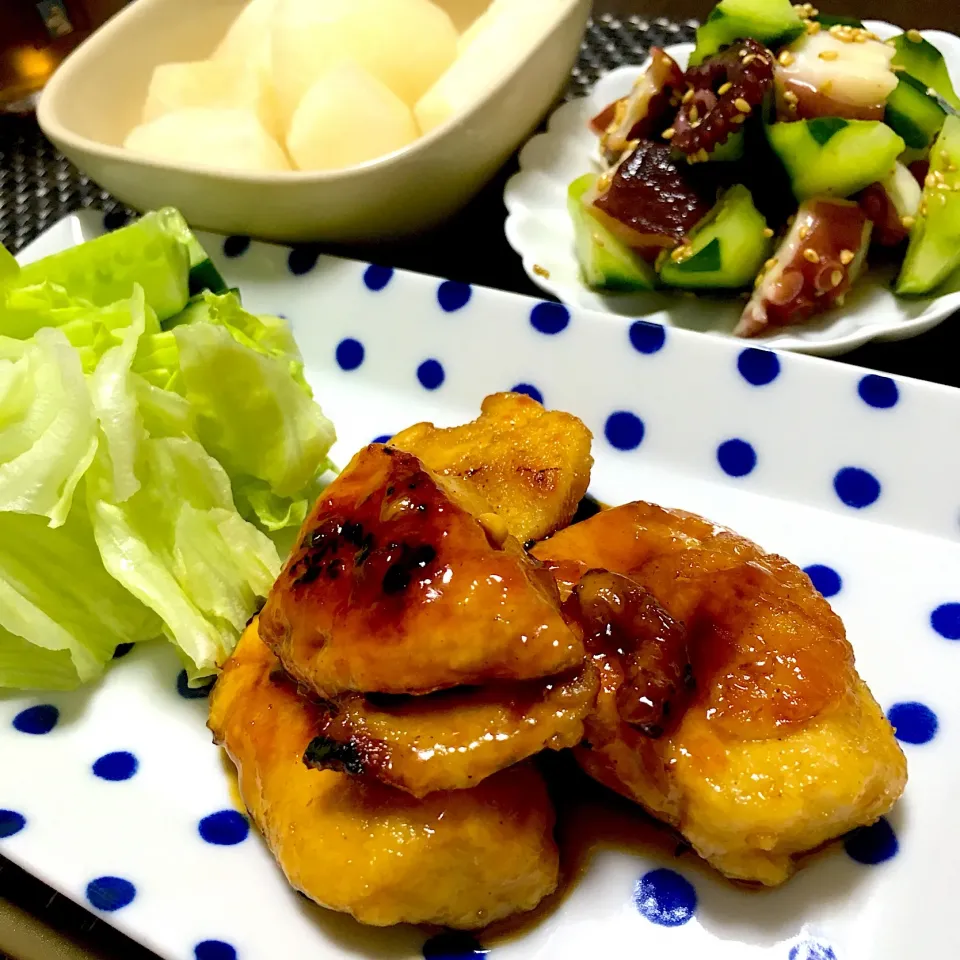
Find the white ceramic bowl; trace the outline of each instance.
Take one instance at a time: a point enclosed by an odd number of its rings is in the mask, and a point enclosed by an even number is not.
[[[728,297],[683,297],[678,291],[636,294],[604,294],[590,290],[582,283],[574,249],[573,228],[566,210],[566,187],[576,177],[599,166],[597,139],[587,126],[588,119],[613,100],[627,93],[645,66],[624,66],[601,77],[589,95],[562,105],[551,117],[547,131],[531,139],[520,153],[520,171],[506,184],[505,201],[508,212],[505,228],[508,241],[521,257],[529,278],[565,303],[575,306],[729,337],[742,311],[743,301]],[[872,266],[856,285],[843,306],[795,326],[775,329],[759,340],[766,346],[826,356],[843,354],[873,339],[897,340],[916,336],[939,324],[960,308],[960,271],[933,296],[908,298],[894,296],[890,287],[896,271]],[[922,35],[942,51],[955,85],[960,84],[960,37],[939,31],[922,31]],[[684,67],[694,44],[684,43],[665,48]],[[902,32],[899,28],[876,20],[865,23],[883,38]]]
[[[160,63],[208,58],[245,0],[137,0],[97,31],[66,60],[45,89],[38,108],[38,120],[45,134],[83,171],[118,198],[138,210],[176,205],[194,227],[279,241],[366,241],[414,233],[436,224],[466,204],[539,122],[567,81],[589,13],[590,0],[564,0],[544,22],[542,35],[521,64],[502,78],[481,102],[402,150],[347,170],[316,172],[243,173],[160,162],[133,155],[119,145],[137,120],[153,68]],[[438,0],[461,30],[482,11],[484,0]]]

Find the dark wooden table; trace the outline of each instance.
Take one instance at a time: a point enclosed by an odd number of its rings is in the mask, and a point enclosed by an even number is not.
[[[350,256],[536,296],[543,295],[526,276],[518,259],[503,238],[503,185],[517,167],[512,160],[470,206],[444,227],[423,238],[400,245],[348,251]],[[0,925],[17,923],[34,946],[21,948],[15,960],[149,960],[153,955],[120,935],[76,905],[51,893],[50,889],[0,858]],[[874,369],[960,387],[960,325],[956,316],[930,332],[907,341],[870,344],[838,359]],[[938,28],[960,33],[960,5],[953,0],[914,0],[908,5],[896,0],[838,0],[829,8],[836,12],[900,23],[903,27]],[[710,4],[696,0],[596,0],[595,12],[626,16],[635,14],[651,20],[660,16],[676,21],[703,18]],[[50,937],[45,947],[31,932],[41,928],[30,922],[30,915],[48,926]],[[68,935],[71,943],[56,939],[55,930]]]

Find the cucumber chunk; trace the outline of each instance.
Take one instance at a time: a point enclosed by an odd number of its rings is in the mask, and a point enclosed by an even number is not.
[[[948,116],[931,150],[930,171],[923,192],[916,222],[912,229],[904,263],[895,288],[898,294],[919,295],[929,293],[949,276],[960,264],[960,142],[960,117]]]
[[[887,125],[901,136],[908,149],[926,152],[942,127],[946,113],[937,100],[927,94],[927,86],[914,77],[901,71],[898,75],[898,84],[888,99],[884,119]]]
[[[820,23],[822,29],[829,29],[834,26],[841,26],[850,27],[856,29],[864,29],[864,24],[860,19],[855,17],[828,15],[828,14],[818,13],[813,19]]]
[[[713,9],[705,22],[696,31],[696,48],[690,56],[690,65],[695,66],[724,47],[738,40],[751,38],[768,46],[789,43],[804,32],[803,22],[788,0],[722,0]]]
[[[891,63],[902,68],[905,72],[918,80],[925,88],[930,87],[955,109],[960,110],[960,99],[954,90],[944,58],[938,49],[914,31],[909,31],[892,38],[896,52]]]
[[[663,254],[659,266],[661,280],[667,285],[690,289],[702,288],[733,289],[750,286],[770,252],[773,241],[766,236],[767,222],[755,207],[749,189],[738,184],[725,191],[714,208],[693,230],[688,240],[690,255],[675,261],[670,254]]]
[[[796,198],[801,201],[817,194],[846,197],[887,176],[905,147],[904,140],[885,124],[878,121],[848,120],[832,117],[820,117],[810,120],[773,123],[766,128],[768,141],[786,169]]]
[[[146,301],[161,321],[182,310],[188,299],[189,254],[186,246],[168,229],[160,212],[147,214],[134,223],[23,267],[13,284],[18,287],[38,284],[48,281],[63,287],[69,295],[103,306],[131,297],[135,283],[143,288]]]
[[[189,292],[192,297],[206,289],[216,294],[221,294],[227,290],[227,285],[179,211],[170,207],[156,211],[163,227],[185,245],[188,252],[190,265],[189,282]]]
[[[595,185],[596,175],[587,174],[575,180],[569,185],[567,203],[574,228],[577,257],[585,283],[592,289],[623,292],[652,290],[656,285],[656,274],[654,268],[639,257],[593,217],[588,211],[583,201],[585,194]]]

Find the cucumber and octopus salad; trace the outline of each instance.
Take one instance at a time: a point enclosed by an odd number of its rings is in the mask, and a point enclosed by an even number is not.
[[[642,291],[662,287],[693,291],[753,290],[734,333],[745,338],[801,321],[840,304],[864,268],[869,251],[902,260],[894,289],[898,295],[924,295],[935,291],[960,264],[960,105],[941,53],[913,29],[883,42],[858,20],[824,15],[810,4],[792,5],[786,0],[721,0],[698,30],[686,72],[662,49],[654,48],[650,64],[627,96],[609,105],[591,121],[607,170],[582,176],[569,185],[568,200],[582,276],[588,287],[604,291]]]

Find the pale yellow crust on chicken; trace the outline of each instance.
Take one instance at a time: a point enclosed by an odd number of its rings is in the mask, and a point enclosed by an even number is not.
[[[783,882],[793,871],[797,856],[888,812],[904,790],[907,765],[890,726],[858,673],[842,623],[799,568],[740,537],[691,514],[636,502],[603,512],[537,546],[534,553],[552,567],[566,596],[592,567],[617,571],[650,592],[669,615],[684,626],[694,688],[662,736],[653,738],[623,718],[625,676],[621,657],[606,650],[595,653],[603,677],[596,715],[586,725],[590,748],[577,748],[578,759],[589,773],[677,828],[700,855],[727,876],[772,885]]]
[[[471,929],[531,908],[555,889],[558,879],[558,853],[553,837],[554,815],[542,778],[525,763],[492,776],[473,789],[434,793],[422,801],[372,780],[330,771],[309,770],[300,758],[322,724],[323,709],[300,697],[259,638],[255,620],[243,635],[232,658],[227,661],[211,695],[209,725],[217,742],[224,746],[238,770],[240,791],[244,802],[290,883],[316,902],[376,927],[410,921]]]
[[[529,557],[475,491],[455,479],[438,477],[411,454],[373,443],[359,452],[317,502],[260,616],[260,635],[295,679],[322,697],[331,698],[343,692],[424,693],[455,686],[550,676],[578,667],[583,661],[582,641],[562,620],[554,578]]]
[[[429,423],[420,423],[400,432],[389,443],[416,456],[438,475],[468,480],[490,504],[520,543],[545,537],[568,524],[587,489],[592,465],[590,430],[577,418],[561,411],[548,411],[525,394],[502,393],[489,396],[481,403],[481,417],[465,425],[440,429]]]

